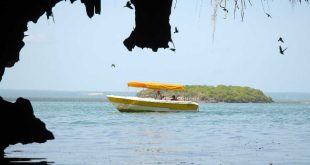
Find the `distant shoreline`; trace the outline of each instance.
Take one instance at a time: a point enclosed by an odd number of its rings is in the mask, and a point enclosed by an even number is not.
[[[231,103],[270,103],[274,101],[271,97],[267,96],[260,90],[249,87],[243,86],[233,86],[219,85],[215,86],[201,85],[185,85],[185,90],[180,91],[170,90],[164,90],[162,93],[163,96],[170,98],[173,96],[175,96],[180,100],[194,101],[199,102],[216,103],[220,102]],[[143,97],[154,97],[154,90],[147,89],[139,92],[136,96]]]
[[[14,102],[18,97],[22,97],[30,99],[32,101],[57,101],[61,102],[70,101],[79,102],[77,101],[84,102],[107,102],[106,95],[110,94],[114,95],[129,96],[136,96],[136,92],[122,92],[116,91],[118,92],[108,91],[64,91],[42,90],[24,90],[12,89],[14,90],[8,89],[0,89],[0,96],[9,101]],[[265,92],[266,95],[272,97],[274,103],[310,103],[310,93],[302,92]]]

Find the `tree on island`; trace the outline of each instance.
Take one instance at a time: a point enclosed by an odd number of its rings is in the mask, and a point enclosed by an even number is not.
[[[178,96],[178,100],[189,100],[193,101],[212,102],[216,102],[237,103],[269,103],[273,102],[272,98],[267,96],[260,90],[248,87],[234,86],[230,86],[220,85],[216,86],[198,85],[186,85],[184,91],[172,91],[166,90],[162,91],[162,95],[169,99],[174,95]],[[142,97],[154,97],[154,90],[148,89],[137,92],[137,96]]]

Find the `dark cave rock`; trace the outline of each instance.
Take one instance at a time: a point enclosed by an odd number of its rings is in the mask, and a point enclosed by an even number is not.
[[[0,42],[0,76],[1,74],[0,80],[1,80],[5,67],[12,67],[19,59],[19,53],[24,44],[23,40],[24,36],[24,32],[27,31],[27,23],[30,21],[36,23],[40,16],[46,12],[48,17],[52,14],[52,7],[61,0],[36,0],[18,1],[18,2],[11,0],[2,0],[0,3],[0,8],[1,30],[2,32]]]
[[[46,13],[48,19],[52,15],[52,9],[56,4],[63,0],[24,0],[20,1],[10,0],[0,0],[0,14],[1,24],[0,28],[1,32],[0,43],[0,82],[5,71],[5,67],[12,67],[15,63],[19,61],[19,53],[23,46],[25,45],[23,41],[24,36],[24,32],[28,30],[27,25],[30,21],[36,23],[41,16]],[[30,101],[19,97],[15,103],[11,103],[4,100],[0,97],[0,158],[4,156],[4,149],[10,145],[18,143],[26,144],[35,142],[39,143],[43,143],[54,138],[53,134],[47,130],[44,123],[39,119],[34,116],[32,107]],[[80,1],[85,4],[87,15],[91,18],[95,13],[100,14],[100,0],[82,0]],[[70,0],[72,4],[76,0]]]
[[[94,13],[99,14],[100,14],[101,8],[101,0],[81,0],[81,2],[85,4],[87,14],[90,18],[93,17]],[[72,0],[71,1],[72,3]]]
[[[171,40],[171,27],[169,22],[169,18],[171,13],[172,0],[131,0],[131,2],[135,8],[135,20],[136,26],[128,38],[124,40],[124,44],[130,52],[135,46],[142,48],[150,48],[156,52],[158,48],[168,48]]]
[[[3,100],[0,96],[0,135],[1,133],[0,140],[0,157],[2,157],[4,152],[3,152],[5,148],[11,145],[18,143],[26,144],[35,142],[39,143],[43,143],[54,138],[53,134],[48,130],[43,122],[39,119],[35,117],[30,101],[22,98],[18,98],[15,103],[13,103]]]
[[[0,82],[5,71],[5,67],[12,67],[19,59],[19,53],[24,45],[23,39],[24,37],[24,32],[27,31],[27,24],[31,21],[36,23],[41,16],[46,13],[48,19],[52,15],[52,9],[56,4],[63,0],[27,0],[23,1],[5,0],[0,0],[0,18],[2,22],[0,28],[2,32],[0,40]],[[124,44],[130,52],[135,46],[143,48],[151,48],[154,52],[159,48],[168,48],[171,41],[171,28],[169,23],[169,19],[171,12],[172,0],[131,0],[131,1],[135,8],[135,18],[136,26],[128,38],[124,40]],[[85,6],[87,15],[91,18],[95,14],[100,14],[101,10],[101,0],[80,0]],[[71,4],[77,0],[70,0]]]
[[[52,9],[56,4],[63,0],[24,0],[20,1],[10,0],[0,0],[0,16],[1,24],[0,28],[1,32],[0,43],[0,82],[3,75],[6,67],[12,67],[19,59],[19,53],[24,45],[23,39],[24,37],[24,32],[28,30],[27,25],[30,21],[36,23],[41,16],[46,13],[48,19],[52,15]],[[100,0],[80,0],[85,5],[87,14],[90,18],[95,14],[100,14]],[[72,4],[76,0],[70,0]]]

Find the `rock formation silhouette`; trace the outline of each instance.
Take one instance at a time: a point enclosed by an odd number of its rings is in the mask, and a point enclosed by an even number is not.
[[[48,19],[52,15],[52,9],[60,0],[25,0],[20,1],[10,0],[0,0],[0,19],[1,23],[0,28],[1,33],[0,42],[0,82],[5,71],[5,67],[12,67],[19,59],[19,53],[23,46],[25,45],[23,41],[25,31],[27,31],[27,24],[31,21],[36,23],[41,16],[46,13]],[[0,96],[0,159],[4,154],[4,150],[8,145],[19,143],[26,144],[34,142],[42,143],[48,140],[54,139],[53,134],[45,128],[45,124],[34,116],[30,101],[22,98],[17,99],[17,100],[14,104],[4,100]],[[100,0],[81,0],[81,2],[85,4],[87,15],[91,18],[95,13],[100,15]],[[72,3],[76,0],[69,0]]]
[[[18,98],[15,103],[13,103],[3,100],[0,96],[0,135],[1,133],[0,140],[0,159],[4,154],[4,149],[10,145],[18,143],[26,144],[35,142],[40,143],[46,142],[48,140],[54,139],[53,133],[46,129],[45,124],[39,119],[34,116],[32,107],[30,101],[22,98]]]
[[[53,16],[52,12],[52,8],[62,0],[27,0],[23,1],[5,0],[0,0],[0,17],[1,23],[0,30],[1,28],[0,47],[0,82],[3,75],[6,67],[12,67],[19,59],[19,53],[23,46],[25,45],[23,41],[24,36],[24,32],[28,30],[27,25],[30,21],[36,23],[41,16],[46,12],[47,18]],[[100,15],[100,0],[81,0],[81,2],[85,4],[86,8],[87,15],[91,18],[95,13]],[[70,0],[72,3],[77,0]]]
[[[135,46],[142,48],[150,48],[156,52],[160,48],[167,48],[169,47],[168,43],[173,40],[171,40],[171,27],[169,22],[169,18],[171,13],[172,0],[131,0],[131,2],[135,8],[135,20],[136,26],[128,38],[124,40],[124,44],[130,52]]]

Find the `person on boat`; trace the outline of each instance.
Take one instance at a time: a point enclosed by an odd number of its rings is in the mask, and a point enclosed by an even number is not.
[[[172,95],[171,101],[172,100],[173,101],[177,101],[177,99],[175,95]]]
[[[156,94],[155,97],[156,99],[160,99],[161,97],[161,95],[160,90],[156,90]]]
[[[156,93],[156,99],[162,100],[164,97],[161,93],[160,90],[157,90]]]

